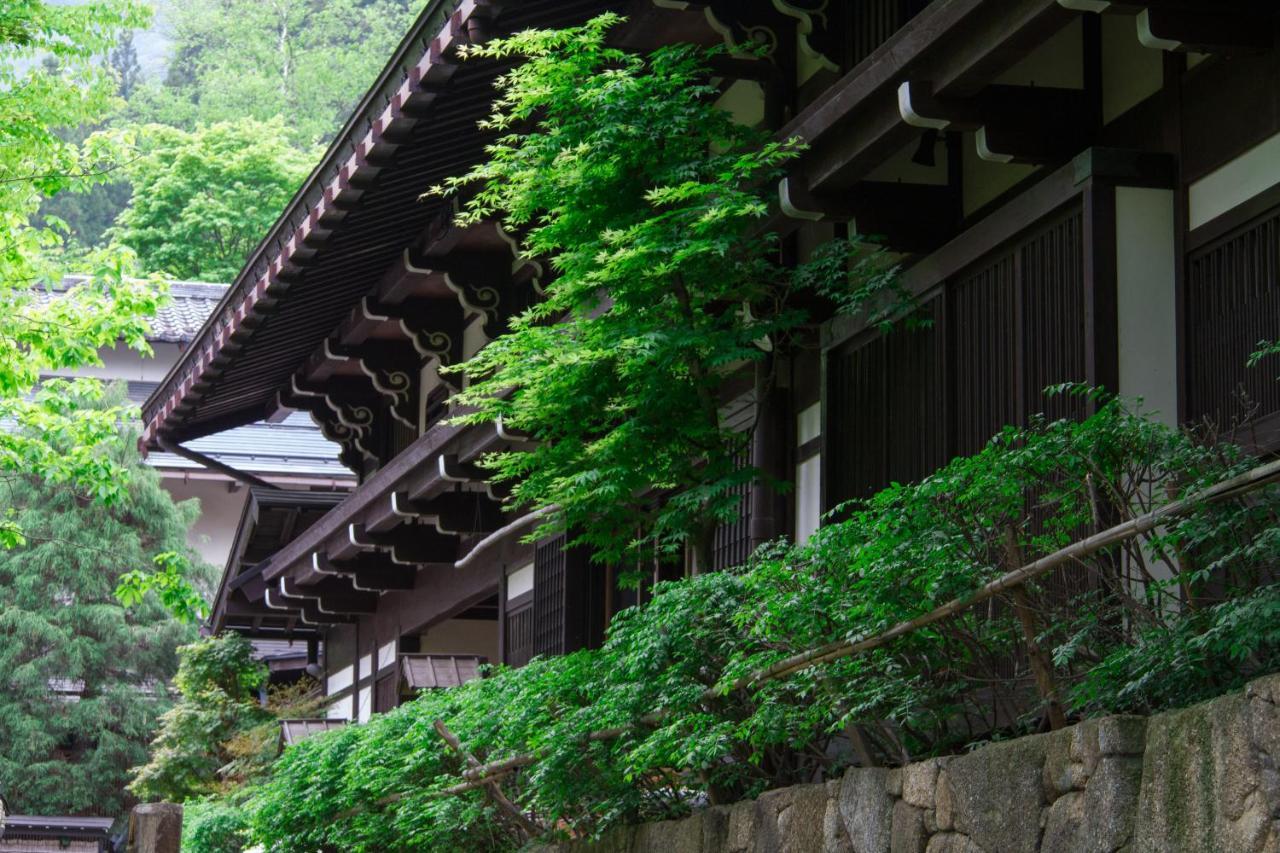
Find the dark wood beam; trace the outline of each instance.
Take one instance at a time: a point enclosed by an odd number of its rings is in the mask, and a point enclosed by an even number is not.
[[[411,567],[396,564],[386,555],[379,552],[361,553],[344,560],[332,560],[324,552],[318,551],[313,553],[313,569],[317,575],[334,575],[351,576],[354,589],[374,592],[410,590],[414,588],[417,572]]]
[[[1270,49],[1274,43],[1274,12],[1234,12],[1218,7],[1197,10],[1158,8],[1146,8],[1137,16],[1138,40],[1146,47],[1169,51],[1227,54],[1259,53]]]
[[[313,584],[304,586],[295,582],[289,578],[281,578],[280,587],[283,596],[286,600],[303,602],[314,601],[320,613],[328,615],[366,615],[376,613],[379,596],[375,592],[355,590],[348,580],[331,577],[327,577]]]

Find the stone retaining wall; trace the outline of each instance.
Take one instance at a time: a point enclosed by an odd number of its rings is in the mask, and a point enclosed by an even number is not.
[[[853,768],[840,780],[767,792],[755,801],[708,809],[687,819],[622,828],[596,843],[562,844],[561,850],[612,853],[1026,853],[1280,853],[1280,679],[1279,675],[1254,681],[1245,691],[1186,709],[1149,718],[1120,716],[1091,720],[1059,732],[988,745],[962,756],[934,759],[897,769]]]

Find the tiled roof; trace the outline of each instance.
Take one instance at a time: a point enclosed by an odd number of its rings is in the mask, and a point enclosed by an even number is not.
[[[325,439],[306,413],[294,412],[279,423],[260,422],[239,427],[187,442],[184,446],[245,472],[260,475],[303,476],[349,482],[353,480],[353,474],[338,459],[338,447]],[[150,465],[167,470],[202,470],[200,465],[183,457],[160,451],[151,451],[147,458]],[[131,381],[127,383],[130,401],[138,403],[144,402],[158,383]]]
[[[194,339],[206,320],[210,316],[229,287],[225,284],[175,281],[169,283],[170,302],[160,309],[152,320],[148,340],[155,342],[188,343]],[[84,276],[67,276],[55,291],[64,290],[83,280]]]

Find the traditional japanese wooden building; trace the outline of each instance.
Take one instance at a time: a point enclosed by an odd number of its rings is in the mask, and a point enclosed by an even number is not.
[[[447,423],[452,380],[437,369],[469,358],[535,298],[546,270],[494,222],[457,228],[447,202],[420,203],[424,188],[461,173],[481,156],[494,66],[457,60],[458,47],[498,33],[576,23],[608,8],[628,13],[618,43],[640,50],[675,41],[765,45],[766,58],[724,63],[721,103],[742,120],[805,139],[809,147],[780,185],[772,222],[794,258],[849,230],[882,236],[903,259],[905,281],[934,321],[927,329],[882,332],[853,319],[832,319],[813,331],[815,346],[785,364],[783,388],[757,396],[748,375],[724,401],[726,422],[759,414],[753,462],[796,483],[791,495],[743,494],[741,518],[719,532],[716,563],[729,566],[766,538],[809,535],[824,509],[897,480],[915,479],[1034,413],[1081,415],[1084,404],[1042,393],[1055,382],[1086,382],[1140,397],[1170,423],[1212,418],[1264,453],[1280,438],[1280,383],[1245,364],[1259,339],[1280,337],[1280,67],[1275,4],[1245,0],[689,0],[432,1],[306,184],[255,253],[197,339],[145,406],[147,444],[178,444],[292,409],[309,410],[361,480],[355,491],[229,573],[214,616],[216,626],[282,636],[301,631],[326,640],[324,672],[334,718],[363,719],[400,701],[409,655],[517,663],[599,642],[610,615],[637,598],[558,540],[523,545],[529,519],[511,516],[476,460],[526,439],[499,426],[463,427]]]

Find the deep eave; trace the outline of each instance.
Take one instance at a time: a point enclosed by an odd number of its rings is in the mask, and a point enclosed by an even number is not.
[[[482,154],[484,140],[475,123],[488,112],[495,63],[457,61],[457,50],[497,25],[504,31],[572,23],[611,6],[602,0],[535,0],[501,8],[490,0],[439,0],[430,3],[326,156],[248,262],[191,347],[144,406],[144,444],[152,447],[159,432],[179,442],[267,417],[279,406],[278,393],[289,386],[290,376],[407,249],[420,241],[428,225],[448,210],[447,202],[422,203],[420,194],[443,179],[461,173]]]

